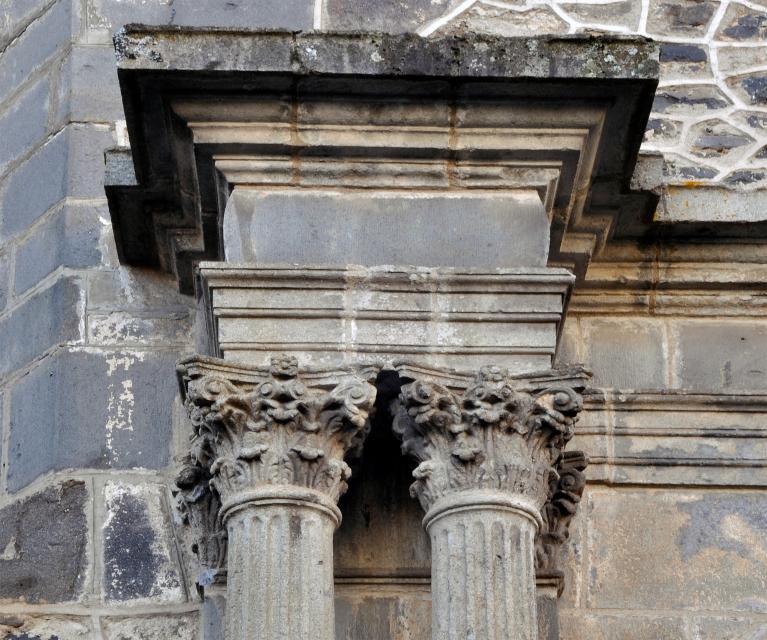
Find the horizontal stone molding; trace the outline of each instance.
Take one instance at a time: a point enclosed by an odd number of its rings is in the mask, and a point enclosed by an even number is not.
[[[663,393],[632,393],[610,392],[587,394],[584,398],[584,409],[572,447],[589,452],[589,466],[586,472],[589,483],[622,485],[721,486],[767,487],[767,394],[700,394],[670,391]]]
[[[200,270],[200,287],[214,355],[260,365],[274,352],[291,352],[303,361],[335,367],[345,362],[390,363],[403,360],[423,361],[438,366],[470,368],[492,360],[520,372],[550,368],[556,346],[560,317],[574,278],[568,271],[548,268],[483,270],[433,269],[394,267],[360,268],[306,267],[261,267],[204,262]]]

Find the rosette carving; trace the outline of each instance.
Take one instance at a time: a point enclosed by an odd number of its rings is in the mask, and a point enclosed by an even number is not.
[[[193,464],[207,471],[210,485],[224,503],[239,492],[263,485],[285,484],[301,486],[321,491],[336,501],[346,489],[351,472],[344,458],[360,448],[369,429],[368,417],[373,408],[376,395],[375,387],[358,375],[330,372],[324,376],[314,373],[311,384],[304,380],[293,357],[274,357],[268,369],[250,372],[251,382],[238,382],[219,371],[201,370],[184,376],[186,406],[193,426],[190,458]]]
[[[541,511],[543,525],[536,538],[536,569],[549,573],[558,571],[558,554],[562,544],[569,538],[569,526],[577,512],[586,484],[585,470],[588,464],[588,457],[581,451],[563,452],[556,466],[557,473],[550,478],[548,499]]]
[[[577,416],[582,407],[582,398],[568,386],[551,386],[542,390],[518,390],[505,369],[489,366],[481,369],[472,384],[460,393],[434,382],[417,380],[401,388],[393,428],[401,438],[403,452],[413,456],[420,463],[413,473],[415,480],[410,491],[427,511],[438,498],[447,494],[469,489],[491,489],[526,495],[541,508],[547,498],[550,476],[556,476],[554,466],[566,444],[572,437]]]

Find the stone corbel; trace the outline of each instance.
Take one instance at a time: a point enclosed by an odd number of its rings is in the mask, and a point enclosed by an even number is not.
[[[376,397],[374,367],[300,371],[294,357],[274,357],[269,367],[247,367],[209,358],[196,358],[180,363],[179,374],[186,406],[194,429],[188,462],[178,479],[182,502],[188,506],[189,520],[201,530],[198,549],[204,577],[212,581],[223,575],[223,550],[226,554],[227,608],[226,639],[237,640],[254,637],[331,640],[334,636],[332,537],[342,517],[336,503],[345,490],[351,471],[344,459],[360,449],[369,429],[369,419]],[[218,520],[226,528],[225,537],[217,525]]]
[[[571,438],[583,402],[577,390],[554,373],[542,388],[511,378],[506,370],[493,366],[483,367],[472,382],[457,388],[454,379],[442,382],[437,378],[416,379],[403,387],[395,407],[394,431],[401,438],[403,451],[418,460],[411,491],[426,512],[423,523],[432,541],[432,637],[440,640],[472,637],[529,640],[537,639],[535,541],[537,533],[553,521],[541,513],[550,496],[551,487],[559,481],[565,446]]]

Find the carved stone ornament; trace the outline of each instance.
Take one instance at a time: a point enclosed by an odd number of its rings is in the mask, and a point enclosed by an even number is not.
[[[351,471],[344,458],[360,450],[369,429],[368,417],[374,406],[376,391],[371,382],[377,372],[372,368],[356,371],[300,372],[295,357],[280,356],[272,359],[269,368],[247,369],[211,359],[199,359],[180,364],[179,370],[185,393],[185,403],[193,428],[188,469],[180,476],[180,488],[195,495],[196,479],[207,479],[210,487],[220,499],[223,510],[243,492],[255,490],[266,485],[293,485],[318,491],[335,502],[346,490]]]
[[[473,383],[460,393],[434,382],[416,380],[401,389],[393,428],[402,440],[402,450],[420,462],[413,474],[415,481],[411,487],[411,493],[427,512],[436,500],[446,495],[472,489],[486,489],[519,495],[528,499],[540,509],[548,497],[550,478],[557,477],[555,465],[573,434],[577,415],[582,408],[582,398],[573,388],[555,383],[540,391],[519,391],[506,370],[489,365],[480,370]]]
[[[557,473],[551,477],[549,488],[549,496],[541,512],[544,523],[536,537],[536,569],[541,575],[561,574],[558,564],[558,557],[561,546],[569,537],[569,526],[577,512],[586,484],[585,470],[588,464],[588,457],[581,451],[564,451],[556,466]]]

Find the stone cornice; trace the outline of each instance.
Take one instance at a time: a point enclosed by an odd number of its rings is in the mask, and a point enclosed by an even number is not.
[[[183,291],[192,292],[195,262],[223,257],[220,224],[224,204],[235,185],[310,187],[337,186],[391,188],[391,175],[408,175],[397,184],[405,189],[533,189],[539,192],[551,222],[549,265],[572,267],[581,276],[592,255],[601,251],[622,216],[637,220],[653,209],[656,195],[629,191],[629,183],[657,82],[658,46],[641,38],[583,37],[506,38],[473,34],[425,39],[412,35],[258,32],[129,26],[114,39],[133,159],[124,152],[109,155],[106,188],[120,258],[124,263],[158,266],[175,273]]]

